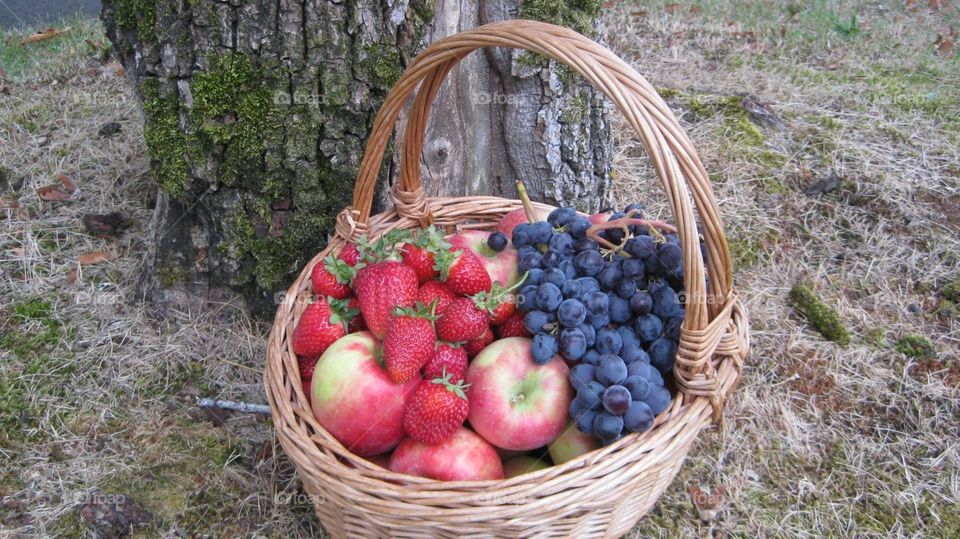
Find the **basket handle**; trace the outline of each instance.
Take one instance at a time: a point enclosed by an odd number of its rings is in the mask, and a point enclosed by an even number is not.
[[[344,210],[338,218],[338,233],[346,239],[367,229],[374,193],[384,153],[398,116],[411,95],[417,92],[406,127],[399,180],[392,193],[399,215],[427,224],[431,219],[430,208],[420,181],[420,161],[430,108],[446,75],[461,60],[476,49],[495,46],[522,49],[538,53],[562,62],[583,76],[614,103],[639,136],[667,194],[678,229],[685,266],[686,314],[676,370],[681,388],[690,396],[707,396],[718,399],[713,368],[709,361],[728,328],[734,298],[730,255],[715,197],[706,171],[692,143],[665,102],[641,75],[606,48],[571,30],[551,24],[527,20],[510,20],[489,24],[435,41],[414,59],[389,93],[376,117],[356,181],[352,207]],[[700,253],[694,207],[701,219],[708,255],[709,286],[705,281],[704,264]]]

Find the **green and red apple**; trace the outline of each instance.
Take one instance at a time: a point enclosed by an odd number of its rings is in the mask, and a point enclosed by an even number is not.
[[[407,400],[420,380],[415,378],[403,384],[393,383],[375,356],[377,342],[370,332],[365,331],[347,335],[334,342],[319,359],[314,371],[311,388],[312,408],[319,423],[349,450],[359,456],[371,456],[384,453],[394,448],[404,436],[402,421]]]
[[[560,435],[568,419],[568,408],[573,395],[568,380],[569,368],[559,357],[541,366],[533,362],[531,352],[531,340],[523,337],[511,337],[493,342],[475,357],[467,370],[466,381],[470,385],[468,421],[474,430],[494,446],[510,450],[530,450],[547,445]]]
[[[552,461],[557,465],[559,465],[601,447],[599,440],[592,436],[579,430],[574,422],[570,422],[566,426],[560,436],[549,445],[548,451]]]
[[[549,468],[550,464],[542,459],[538,459],[530,456],[520,456],[508,460],[503,463],[504,478],[515,477],[521,475]]]
[[[504,475],[502,463],[494,447],[471,430],[462,427],[438,445],[429,445],[410,438],[405,438],[397,447],[390,458],[389,469],[394,472],[447,481],[462,481],[502,479]]]

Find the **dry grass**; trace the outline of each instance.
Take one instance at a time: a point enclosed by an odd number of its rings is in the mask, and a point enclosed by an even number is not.
[[[741,390],[730,404],[722,429],[704,435],[670,490],[637,530],[636,536],[957,536],[960,532],[960,389],[960,327],[948,284],[960,281],[960,168],[958,59],[936,55],[932,44],[941,28],[957,18],[953,9],[933,14],[858,2],[816,2],[793,16],[773,4],[715,0],[665,13],[663,3],[621,4],[606,13],[608,44],[662,89],[691,134],[712,173],[738,264],[737,283],[750,308],[754,348]],[[95,489],[132,495],[157,517],[146,535],[307,536],[318,531],[285,458],[274,443],[269,423],[252,416],[209,417],[197,411],[192,400],[199,395],[263,402],[259,371],[266,328],[229,305],[158,321],[131,300],[153,196],[138,113],[128,84],[87,49],[47,43],[41,52],[22,50],[5,34],[1,58],[19,62],[9,94],[0,100],[0,164],[10,178],[0,183],[0,194],[17,198],[27,211],[0,210],[0,334],[0,535],[90,535],[75,511]],[[617,123],[617,193],[638,193],[654,215],[669,216],[641,152],[621,123]],[[787,293],[797,279],[806,279],[849,328],[854,342],[844,349],[822,339],[789,305]],[[117,240],[96,239],[83,232],[83,213],[125,212],[134,226]],[[752,93],[783,119],[783,130],[755,126],[728,96]],[[74,178],[83,196],[74,202],[41,203],[33,192],[62,173]],[[687,493],[690,486],[712,491],[722,485],[727,492],[716,516],[702,520]],[[921,335],[934,345],[933,357],[907,357],[900,339],[909,334]],[[79,254],[102,250],[114,254],[110,262],[82,267],[75,282],[66,282]],[[803,190],[832,169],[844,179],[834,192],[812,196]],[[121,135],[100,139],[98,127],[114,120],[122,125]],[[96,21],[73,21],[74,31],[96,37]],[[845,37],[842,27],[855,11],[859,33]]]

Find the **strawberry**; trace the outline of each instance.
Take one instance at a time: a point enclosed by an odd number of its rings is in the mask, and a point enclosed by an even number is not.
[[[389,322],[383,341],[383,354],[388,375],[392,381],[399,384],[409,381],[418,375],[420,370],[435,354],[436,338],[432,322],[432,316],[421,303],[417,309],[397,308]]]
[[[337,258],[352,267],[356,267],[362,256],[358,245],[353,243],[347,243],[342,249]]]
[[[426,249],[415,245],[411,243],[405,243],[400,249],[403,263],[414,269],[417,274],[419,282],[422,284],[435,278],[437,273],[434,267],[434,256]]]
[[[311,404],[312,399],[311,388],[311,384],[308,382],[302,382],[302,386],[306,400],[308,405]]]
[[[435,325],[437,336],[444,341],[453,342],[466,342],[480,337],[489,326],[489,317],[488,313],[478,308],[472,298],[458,298],[452,300],[440,316]]]
[[[479,257],[469,250],[457,249],[455,250],[447,250],[436,255],[437,261],[437,267],[441,275],[441,281],[452,291],[460,295],[468,296],[491,290],[492,284],[490,276]]]
[[[481,336],[475,339],[468,341],[464,346],[468,356],[471,360],[475,356],[494,340],[494,334],[488,326]]]
[[[305,384],[309,384],[312,379],[313,373],[317,364],[319,357],[305,358],[299,358],[298,366],[301,377],[301,381]]]
[[[362,315],[359,311],[359,302],[355,297],[351,297],[347,301],[348,308],[356,311],[356,314],[350,319],[347,329],[348,333],[353,333],[366,330],[367,327]]]
[[[322,262],[315,265],[311,273],[312,292],[320,296],[330,296],[336,299],[346,299],[350,294],[350,284],[357,270],[342,260],[327,256]]]
[[[438,273],[435,267],[435,253],[446,252],[451,246],[434,227],[431,226],[427,229],[419,231],[415,239],[402,245],[400,251],[404,263],[410,266],[416,271],[421,284],[436,278]]]
[[[530,334],[527,330],[523,322],[523,316],[519,313],[515,313],[507,318],[497,329],[497,337],[501,339],[515,336],[530,337]]]
[[[451,373],[451,380],[460,380],[464,379],[468,363],[467,351],[462,347],[442,342],[438,344],[433,356],[424,367],[423,374],[424,378],[429,380],[443,376],[444,372]]]
[[[503,289],[498,282],[493,284],[490,292],[482,292],[476,295],[475,299],[479,301],[478,306],[482,308],[486,308],[490,314],[490,325],[500,325],[516,312],[516,301],[515,296],[511,293],[512,289]]]
[[[468,413],[469,407],[463,382],[452,383],[450,373],[445,373],[443,377],[430,380],[424,380],[416,387],[408,401],[403,420],[404,429],[410,437],[423,443],[435,445],[444,441],[463,425]]]
[[[306,307],[298,322],[293,335],[293,350],[300,358],[309,359],[319,358],[326,349],[335,341],[346,334],[346,325],[355,312],[350,310],[344,300],[328,299],[321,297]]]
[[[358,273],[354,283],[356,295],[364,321],[371,332],[379,339],[383,339],[393,311],[397,307],[412,307],[416,300],[418,288],[417,276],[413,269],[397,261],[387,260],[374,263],[361,269]]]
[[[444,285],[436,280],[423,283],[418,292],[417,300],[424,305],[430,305],[437,299],[437,304],[435,310],[435,314],[441,314],[453,299],[459,297],[451,291]]]

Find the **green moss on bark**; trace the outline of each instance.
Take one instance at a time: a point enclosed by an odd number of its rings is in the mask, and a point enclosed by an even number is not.
[[[821,300],[809,285],[798,283],[790,290],[790,297],[797,309],[802,313],[818,332],[822,334],[826,339],[846,347],[850,342],[850,335],[836,311]]]
[[[156,40],[156,0],[118,0],[115,2],[116,10],[116,20],[119,27],[129,30],[136,30],[140,39],[147,42],[151,42]]]
[[[154,163],[154,175],[161,189],[175,196],[183,195],[189,179],[188,168],[185,159],[187,151],[187,137],[180,127],[179,114],[179,99],[175,96],[163,96],[157,78],[145,78],[141,85],[145,117],[144,134],[148,152]]]
[[[195,135],[199,140],[192,144],[198,153],[215,144],[224,147],[224,161],[220,166],[218,181],[227,186],[237,185],[246,173],[262,172],[264,148],[280,127],[280,117],[270,91],[263,83],[262,74],[255,70],[249,58],[241,54],[230,54],[211,58],[209,71],[196,73],[191,84],[193,103],[189,116],[191,125],[195,130]],[[257,182],[256,177],[250,177],[250,181]]]
[[[574,30],[589,37],[593,36],[595,22],[600,13],[602,2],[598,0],[576,0],[572,1],[556,0],[525,0],[519,4],[518,18],[534,20],[566,27]],[[517,57],[517,61],[521,66],[533,69],[540,69],[549,66],[549,60],[545,56],[535,53],[526,53]],[[572,69],[565,65],[559,65],[556,70],[557,75],[565,86],[569,86],[577,75]]]

